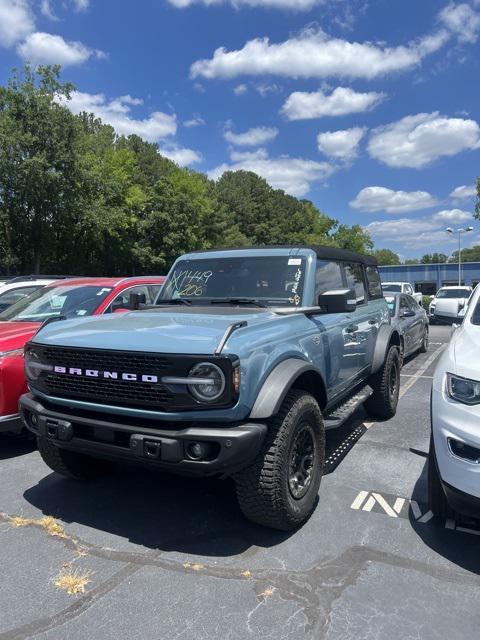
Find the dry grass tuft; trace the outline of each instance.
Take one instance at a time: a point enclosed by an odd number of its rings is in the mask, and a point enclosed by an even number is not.
[[[267,587],[264,591],[259,594],[259,596],[264,598],[266,599],[272,596],[275,590],[275,588],[273,587]]]
[[[62,525],[56,519],[51,516],[45,516],[36,519],[30,518],[26,518],[22,516],[14,516],[9,518],[10,524],[14,527],[37,526],[44,529],[49,535],[66,539],[67,535]]]
[[[10,517],[9,521],[12,526],[15,527],[22,527],[27,526],[33,524],[34,521],[32,519],[23,517],[21,516],[13,516],[15,517]]]
[[[202,564],[196,563],[191,563],[187,562],[182,564],[185,569],[190,569],[194,571],[199,571],[205,568],[206,567]]]
[[[85,588],[91,581],[90,576],[90,572],[82,572],[78,569],[72,570],[69,566],[64,566],[60,573],[54,581],[54,585],[59,589],[64,590],[69,595],[79,595],[85,593]]]
[[[251,578],[252,576],[252,574],[250,570],[246,570],[242,572],[241,571],[241,576],[247,578]]]

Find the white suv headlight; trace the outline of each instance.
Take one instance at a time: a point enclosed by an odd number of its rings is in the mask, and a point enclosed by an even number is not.
[[[480,403],[480,382],[478,381],[465,378],[449,373],[447,373],[447,394],[453,399],[464,404],[473,405]]]

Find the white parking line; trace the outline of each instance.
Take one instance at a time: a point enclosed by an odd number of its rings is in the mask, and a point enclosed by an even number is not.
[[[418,379],[418,378],[427,379],[433,379],[433,376],[423,375],[407,374],[401,374],[401,377],[405,377],[410,378],[414,377]]]

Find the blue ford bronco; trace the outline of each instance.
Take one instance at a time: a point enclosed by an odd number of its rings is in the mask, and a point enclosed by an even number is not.
[[[61,474],[82,480],[106,471],[110,461],[131,460],[175,473],[234,477],[240,507],[247,518],[266,526],[286,530],[300,526],[314,511],[324,464],[326,430],[340,426],[362,403],[373,418],[388,419],[396,413],[400,368],[399,335],[392,327],[374,258],[329,247],[284,246],[199,252],[181,256],[174,264],[154,305],[122,314],[45,323],[25,349],[25,368],[30,392],[21,397],[20,410],[27,427],[37,436],[39,450],[48,467]]]

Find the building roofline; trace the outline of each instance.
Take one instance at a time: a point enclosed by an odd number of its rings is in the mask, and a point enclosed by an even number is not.
[[[444,263],[420,263],[410,264],[388,265],[379,265],[379,268],[398,268],[419,267],[446,266],[450,265],[458,268],[458,262],[448,262]],[[476,265],[480,268],[480,261],[468,262],[462,262],[462,269],[466,265]]]

